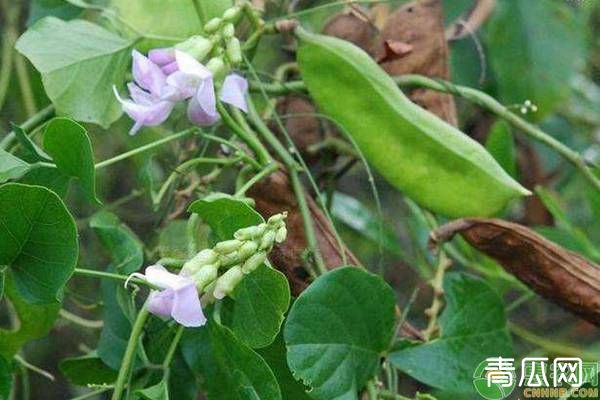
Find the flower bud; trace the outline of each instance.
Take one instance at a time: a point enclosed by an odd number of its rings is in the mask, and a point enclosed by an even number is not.
[[[221,18],[213,18],[207,22],[204,26],[204,31],[207,33],[213,33],[217,31],[219,29],[222,22]]]
[[[258,244],[254,241],[247,241],[240,247],[239,252],[241,259],[245,259],[253,255],[258,249]]]
[[[211,40],[202,36],[197,35],[191,37],[185,41],[174,46],[179,50],[183,51],[190,55],[196,59],[201,60],[207,56],[212,50],[214,46],[214,42]]]
[[[225,254],[230,253],[239,249],[242,244],[241,240],[233,239],[232,240],[222,241],[217,243],[214,247],[214,251],[215,251],[220,254]]]
[[[241,8],[237,6],[235,6],[226,10],[223,14],[222,19],[229,22],[234,22],[239,16],[241,12]]]
[[[287,234],[287,229],[284,224],[276,231],[275,240],[277,243],[281,243],[286,240]]]
[[[253,255],[246,260],[242,266],[242,270],[244,274],[248,274],[253,271],[267,260],[267,256],[265,252],[258,252]]]
[[[240,252],[236,250],[225,254],[220,255],[220,261],[222,266],[229,266],[237,264],[243,260],[245,258],[241,257]]]
[[[218,275],[218,264],[208,264],[202,266],[191,278],[195,283],[198,290],[200,291],[204,289],[205,287],[216,279]]]
[[[274,241],[276,234],[274,231],[270,230],[263,235],[260,245],[259,250],[263,250],[267,249],[271,247]]]
[[[233,292],[238,283],[243,279],[244,275],[240,266],[236,265],[225,272],[222,276],[217,279],[215,287],[213,294],[216,299],[222,299],[229,294]]]
[[[234,37],[235,35],[235,28],[233,24],[229,23],[227,23],[222,29],[222,35],[224,39],[229,39]]]
[[[286,218],[287,214],[288,213],[279,213],[273,215],[268,219],[267,223],[271,225],[277,225],[279,224]]]
[[[232,64],[238,64],[242,62],[242,57],[241,46],[239,40],[235,37],[231,37],[227,42],[226,53],[229,60]]]
[[[262,232],[264,232],[264,229],[262,229],[257,226],[249,226],[251,227],[242,228],[237,230],[234,234],[234,238],[238,239],[239,240],[250,240],[262,235]]]
[[[226,68],[224,60],[220,57],[213,57],[207,62],[206,66],[216,78],[224,74]]]

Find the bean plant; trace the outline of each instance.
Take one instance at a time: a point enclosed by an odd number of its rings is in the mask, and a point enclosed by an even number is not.
[[[0,70],[0,342],[0,399],[225,400],[494,399],[527,397],[527,382],[518,382],[528,358],[579,360],[586,369],[578,385],[553,384],[562,399],[598,387],[600,303],[600,187],[598,131],[598,50],[592,31],[597,31],[600,7],[594,0],[411,1],[179,0],[1,0],[3,37]]]

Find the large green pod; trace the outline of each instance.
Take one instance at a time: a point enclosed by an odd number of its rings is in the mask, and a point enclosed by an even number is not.
[[[298,61],[301,73],[309,91],[322,112],[333,118],[352,136],[367,159],[390,183],[427,209],[451,217],[480,216],[490,216],[502,210],[510,199],[531,193],[507,174],[481,145],[457,129],[411,102],[384,71],[363,51],[349,42],[327,36],[312,34],[299,29],[296,34],[299,38]]]

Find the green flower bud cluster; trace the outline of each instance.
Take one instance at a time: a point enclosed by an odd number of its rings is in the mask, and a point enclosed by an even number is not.
[[[211,249],[204,249],[184,264],[181,274],[190,277],[196,284],[199,291],[210,293],[217,299],[221,299],[230,294],[245,275],[249,274],[266,261],[268,253],[272,250],[274,244],[283,242],[288,234],[284,220],[288,214],[284,212],[270,217],[267,222],[237,230],[234,234],[234,239],[219,242]],[[219,277],[219,269],[226,269],[223,274]]]

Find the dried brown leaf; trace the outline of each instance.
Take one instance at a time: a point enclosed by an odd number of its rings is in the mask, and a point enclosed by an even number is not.
[[[329,20],[323,29],[323,33],[327,35],[336,37],[350,42],[370,53],[371,46],[376,30],[373,24],[368,17],[366,12],[359,12],[355,9],[350,9],[334,15]]]
[[[525,226],[497,219],[461,219],[448,223],[432,233],[431,241],[434,245],[447,240],[459,233],[465,240],[480,251],[499,262],[504,268],[542,296],[556,303],[596,325],[600,326],[600,267],[578,255],[563,248],[541,236]]]
[[[382,68],[392,76],[413,73],[443,79],[449,79],[449,56],[443,21],[443,6],[441,0],[421,0],[408,3],[399,8],[388,17],[375,46],[376,59],[385,59],[386,47],[385,42],[401,42],[412,46],[412,51],[402,57],[381,63]],[[408,94],[411,100],[453,125],[457,125],[457,120],[454,99],[450,95],[435,93],[428,90],[418,89]]]

